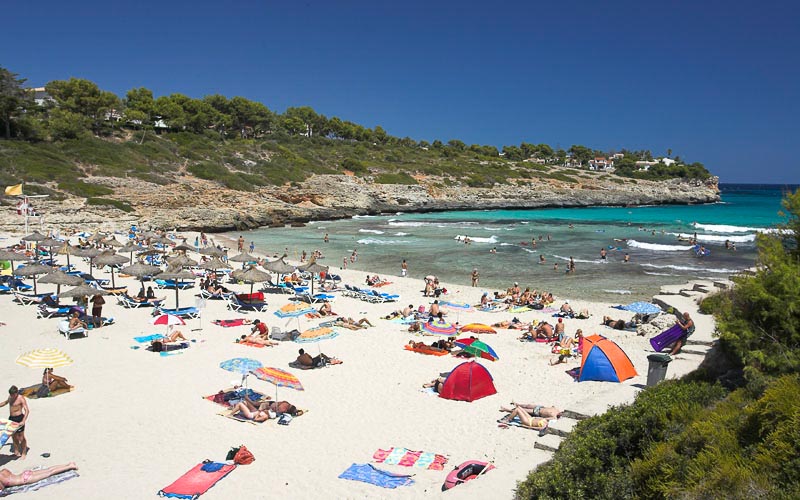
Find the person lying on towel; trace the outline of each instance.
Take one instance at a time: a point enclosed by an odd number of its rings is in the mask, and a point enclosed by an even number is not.
[[[529,416],[538,418],[551,419],[560,418],[563,412],[556,407],[532,404],[518,403],[512,401],[513,408],[501,406],[500,411],[504,412],[511,413],[517,408],[525,411]]]
[[[544,430],[548,424],[548,418],[536,417],[532,416],[528,409],[523,408],[519,406],[515,406],[515,408],[506,416],[501,419],[501,426],[507,425],[507,423],[512,421],[514,418],[518,418],[523,427],[525,427],[540,431]]]
[[[0,492],[7,487],[20,486],[34,483],[58,474],[72,470],[76,470],[78,466],[73,462],[70,463],[38,470],[26,470],[19,474],[14,474],[8,469],[0,469]]]
[[[274,346],[279,344],[279,342],[276,342],[266,339],[259,335],[255,334],[249,335],[241,335],[240,339],[235,342],[255,344],[267,346]]]
[[[340,364],[343,362],[336,358],[332,358],[322,353],[312,358],[309,354],[304,351],[301,347],[299,350],[299,355],[296,360],[297,363],[305,367],[316,368],[323,367],[330,364]]]
[[[269,397],[265,397],[266,401],[255,402],[248,397],[250,396],[246,396],[238,405],[242,405],[252,414],[259,412],[266,412],[268,419],[273,419],[278,417],[283,414],[288,414],[292,416],[298,416],[303,414],[303,411],[287,401],[268,401]],[[241,412],[241,408],[237,405],[237,409]],[[260,420],[252,419],[258,421],[265,421],[266,419]]]

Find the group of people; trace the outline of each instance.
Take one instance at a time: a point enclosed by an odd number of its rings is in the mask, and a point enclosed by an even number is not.
[[[512,286],[507,288],[505,292],[495,292],[494,296],[496,301],[501,301],[510,306],[527,306],[536,309],[540,309],[549,304],[554,303],[554,298],[551,292],[532,290],[527,286],[523,292],[518,282],[514,282]],[[481,305],[484,306],[484,299],[482,297]],[[488,304],[488,295],[485,300]]]

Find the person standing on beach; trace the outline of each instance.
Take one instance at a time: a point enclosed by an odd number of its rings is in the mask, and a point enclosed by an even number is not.
[[[479,274],[477,268],[474,268],[472,272],[471,279],[472,287],[476,287],[478,286],[479,278]]]
[[[253,253],[255,249],[255,245],[253,241],[251,241],[249,246],[249,250],[251,254]]]
[[[345,256],[343,259],[343,264],[342,269],[346,270],[347,268],[348,258]]]
[[[245,241],[242,235],[240,235],[237,241],[237,249],[239,253],[243,253]]]
[[[102,308],[105,303],[104,298],[99,293],[91,298],[92,308],[92,315],[94,327],[98,328],[102,326]]]
[[[407,261],[404,259],[403,258],[401,265],[401,277],[406,277],[407,275],[408,268]]]
[[[0,403],[0,407],[9,405],[9,420],[21,424],[17,430],[12,436],[14,447],[14,455],[24,460],[26,457],[28,449],[27,441],[24,433],[25,429],[25,424],[29,415],[29,410],[27,401],[19,392],[18,387],[12,385],[9,389],[9,396],[7,400]]]

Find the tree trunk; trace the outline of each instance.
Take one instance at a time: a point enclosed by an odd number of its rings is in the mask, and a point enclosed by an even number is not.
[[[10,139],[10,115],[6,115],[4,120],[5,124],[5,137],[7,140]]]

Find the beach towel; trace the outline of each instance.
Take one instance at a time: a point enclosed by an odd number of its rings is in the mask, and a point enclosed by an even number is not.
[[[211,462],[208,460],[197,465],[168,486],[158,491],[158,495],[162,497],[185,499],[195,499],[207,491],[237,467],[233,464],[230,465],[224,464],[216,471],[208,472],[202,470],[205,464]]]
[[[305,370],[309,370],[314,369],[319,367],[312,366],[309,366],[303,365],[296,361],[289,362],[289,366],[296,369]]]
[[[530,311],[532,310],[530,307],[526,306],[513,306],[508,309],[508,312],[513,313],[518,313]]]
[[[265,347],[265,345],[256,343],[239,340],[235,341],[234,342],[234,343],[245,346],[257,348],[261,348]]]
[[[245,323],[245,319],[240,318],[238,319],[219,320],[215,320],[211,323],[223,327],[231,327],[240,326],[251,323]]]
[[[549,420],[543,429],[539,430],[529,427],[523,425],[519,418],[515,416],[514,418],[509,421],[502,418],[497,421],[502,428],[503,425],[508,426],[513,426],[529,430],[534,430],[538,431],[540,435],[546,434],[546,431],[549,426]]]
[[[412,451],[404,448],[392,447],[387,450],[379,449],[373,454],[373,461],[380,463],[384,463],[390,465],[398,465],[410,467],[415,467],[432,470],[443,470],[444,466],[448,460],[446,456],[430,452]]]
[[[245,388],[229,388],[216,393],[202,398],[228,408],[236,404],[244,399],[245,395],[253,401],[259,401],[266,396],[249,388],[243,389]]]
[[[20,394],[25,397],[29,399],[42,399],[38,392],[42,385],[43,384],[36,384],[19,390]],[[61,388],[54,391],[50,391],[46,397],[52,397],[71,392],[70,388]]]
[[[134,340],[138,343],[143,343],[150,342],[164,338],[164,334],[153,334],[151,335],[135,337],[134,336]]]
[[[354,464],[337,477],[344,479],[364,482],[385,488],[393,489],[399,487],[412,485],[414,482],[411,475],[405,475],[395,474],[376,468],[370,464]]]
[[[247,418],[238,411],[229,410],[219,413],[219,415],[233,420],[239,422],[249,423],[255,425],[260,425],[267,421],[258,422],[254,420]]]
[[[4,446],[10,437],[17,431],[21,424],[13,421],[0,419],[0,447]]]
[[[35,491],[48,486],[60,483],[79,476],[76,470],[70,470],[49,477],[33,483],[17,486],[7,487],[0,491],[0,497],[4,497],[13,494]]]
[[[676,324],[649,340],[650,344],[656,352],[660,352],[681,338],[684,334],[683,329],[677,324]]]
[[[404,349],[414,352],[429,355],[439,356],[443,356],[449,354],[449,351],[442,349],[438,349],[431,347],[414,347],[408,344],[404,345]]]

